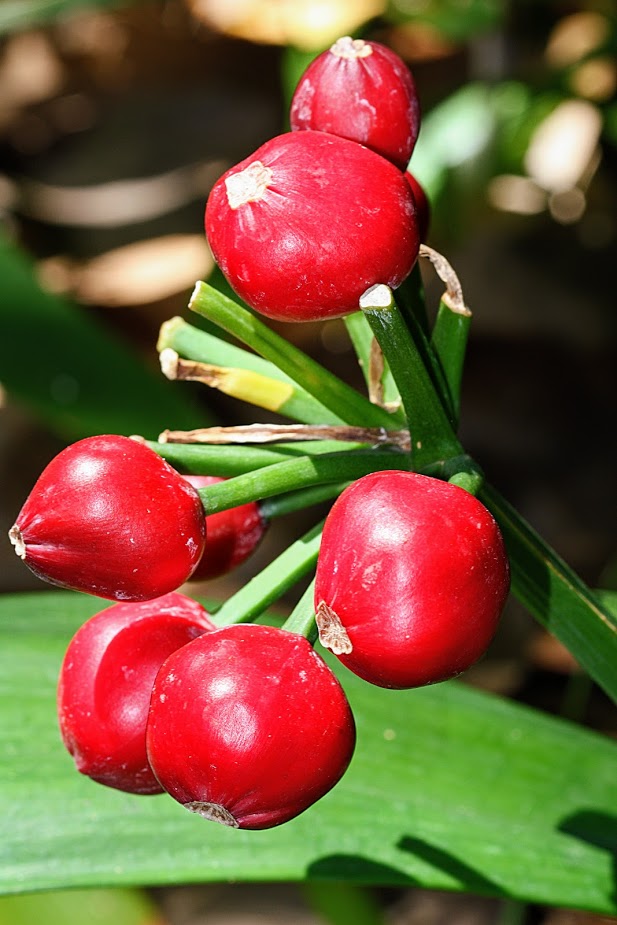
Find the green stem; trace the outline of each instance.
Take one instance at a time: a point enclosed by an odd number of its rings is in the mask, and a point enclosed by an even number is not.
[[[460,399],[462,375],[469,331],[471,320],[471,314],[467,309],[465,313],[452,309],[443,299],[440,304],[430,343],[441,365],[451,400],[454,414],[457,421],[460,413]]]
[[[512,573],[512,589],[515,595],[540,623],[562,642],[594,680],[617,702],[617,620],[576,574],[493,487],[485,482],[478,496],[494,515],[501,527],[511,563]]]
[[[263,517],[267,520],[297,512],[311,506],[323,503],[337,497],[349,483],[349,481],[338,483],[326,483],[292,491],[263,500],[260,504],[260,509]]]
[[[231,477],[300,457],[347,452],[366,448],[366,444],[338,442],[329,440],[277,444],[270,447],[237,445],[181,444],[147,441],[147,445],[181,472],[193,474]]]
[[[465,304],[461,284],[455,271],[443,255],[423,243],[420,247],[420,256],[429,260],[439,278],[445,285],[445,291],[442,296],[429,348],[431,356],[435,358],[439,373],[443,377],[444,395],[447,395],[453,422],[457,424],[459,416],[462,373],[471,318],[471,313]]]
[[[408,455],[399,451],[363,450],[347,453],[336,453],[313,457],[303,457],[274,464],[258,470],[249,472],[199,490],[206,514],[210,514],[252,501],[268,498],[288,492],[324,484],[351,481],[376,470],[408,468]]]
[[[215,624],[220,626],[251,621],[262,613],[308,573],[316,562],[320,545],[323,522],[321,522],[296,541],[224,603],[212,619]]]
[[[484,480],[482,473],[477,470],[473,471],[462,471],[456,473],[448,479],[448,482],[462,488],[472,495],[477,496],[483,484]]]
[[[189,305],[190,309],[202,315],[275,364],[296,383],[346,423],[365,427],[369,426],[393,428],[396,424],[389,413],[370,401],[275,332],[250,312],[205,283],[198,282]]]
[[[396,299],[406,319],[413,319],[415,323],[428,338],[429,327],[424,290],[419,261],[417,261],[411,272],[396,291]]]
[[[360,305],[365,314],[389,364],[401,395],[411,434],[413,467],[417,469],[440,459],[458,455],[462,450],[423,357],[396,304],[391,290],[385,284],[370,288],[362,297]]]
[[[307,588],[286,622],[284,623],[282,628],[287,631],[297,633],[304,636],[312,645],[317,639],[318,635],[315,617],[314,598],[314,589],[315,581],[313,580]]]
[[[357,356],[366,384],[370,388],[371,349],[375,338],[366,318],[362,312],[356,312],[346,316],[343,320]],[[400,403],[400,396],[390,369],[384,358],[384,369],[381,381],[383,392],[383,399],[385,403]],[[400,411],[392,412],[392,417],[402,426],[404,422],[404,413]]]
[[[183,357],[200,363],[213,363],[220,366],[241,368],[284,383],[289,387],[287,395],[276,410],[281,414],[307,424],[339,424],[344,423],[340,417],[332,412],[278,368],[276,364],[197,328],[189,324],[180,317],[174,317],[162,325],[157,346],[157,350],[172,349]]]

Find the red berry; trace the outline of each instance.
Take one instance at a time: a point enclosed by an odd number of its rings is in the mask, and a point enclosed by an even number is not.
[[[247,559],[255,549],[263,537],[268,525],[257,502],[250,502],[240,506],[208,515],[206,519],[207,533],[207,542],[205,551],[196,569],[191,576],[191,580],[210,580],[228,573]],[[188,475],[183,477],[195,488],[199,489],[223,481],[222,477],[210,476]]]
[[[153,794],[163,792],[148,763],[146,752],[146,724],[154,680],[161,665],[172,652],[204,633],[215,628],[201,604],[178,593],[174,592],[148,602],[116,604],[97,614],[80,628],[69,645],[61,669],[58,690],[58,717],[62,738],[79,771],[100,783],[121,790],[141,794]]]
[[[292,130],[315,130],[329,132],[366,145],[404,170],[407,166],[418,135],[420,123],[420,106],[414,81],[407,66],[395,52],[381,44],[345,36],[339,39],[311,63],[300,79],[291,102],[290,121]]]
[[[263,829],[282,824],[305,810],[335,785],[349,765],[355,744],[355,727],[348,701],[336,677],[301,635],[272,627],[257,625],[233,625],[203,636],[171,655],[160,670],[154,686],[147,729],[147,745],[150,764],[163,787],[190,811],[227,825],[249,829]]]
[[[388,161],[363,146],[331,134],[309,131],[288,133],[273,138],[218,180],[210,194],[206,210],[206,231],[214,256],[233,289],[252,307],[266,316],[289,321],[308,321],[340,316],[357,310],[359,298],[372,284],[385,283],[395,289],[409,273],[418,255],[419,238],[413,197],[403,174]]]
[[[494,633],[509,587],[509,566],[500,531],[492,515],[475,497],[455,485],[407,471],[381,471],[366,476],[349,486],[336,501],[327,518],[318,561],[315,598],[321,637],[347,667],[364,679],[382,687],[408,688],[444,680],[463,672],[484,653]]]
[[[148,600],[174,590],[187,580],[199,561],[205,542],[203,507],[196,491],[167,463],[144,444],[126,437],[110,435],[86,438],[66,448],[49,463],[34,486],[9,534],[17,552],[36,575],[54,584],[116,600]]]
[[[420,238],[422,242],[426,241],[430,224],[430,204],[427,196],[423,188],[415,177],[410,171],[406,171],[404,175],[412,191],[414,198],[416,209]]]

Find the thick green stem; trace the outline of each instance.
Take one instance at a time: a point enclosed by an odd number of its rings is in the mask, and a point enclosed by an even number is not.
[[[296,383],[346,423],[365,427],[371,426],[395,429],[396,423],[388,412],[374,404],[275,332],[250,312],[205,283],[199,282],[195,288],[189,307],[194,311],[202,315],[275,364]]]
[[[305,636],[312,645],[317,639],[318,635],[315,617],[314,598],[314,589],[315,581],[313,580],[308,587],[282,628],[287,631],[296,633]]]
[[[296,541],[224,603],[212,619],[219,626],[236,623],[249,622],[261,614],[310,571],[316,563],[320,545],[323,522],[321,522]]]
[[[192,474],[232,477],[281,462],[301,457],[366,449],[366,444],[348,443],[333,441],[310,441],[298,443],[282,443],[271,447],[236,445],[221,445],[166,443],[147,441],[147,445],[180,471]]]
[[[413,319],[415,323],[428,338],[429,328],[424,288],[418,260],[411,272],[396,291],[396,299],[406,319]]]
[[[428,370],[427,365],[395,301],[391,290],[385,285],[372,287],[361,297],[360,306],[365,314],[389,364],[401,395],[411,434],[413,468],[417,469],[435,461],[460,454],[462,450],[440,396]]]
[[[313,457],[303,457],[279,463],[241,475],[199,490],[206,514],[210,514],[256,500],[260,500],[289,492],[324,484],[351,481],[376,470],[409,468],[407,453],[393,451],[366,450],[349,453],[337,453]]]
[[[573,653],[581,665],[612,699],[617,701],[617,620],[576,574],[493,487],[485,483],[477,496],[489,508],[500,524],[510,559],[512,572],[512,589],[515,595],[531,613]]]

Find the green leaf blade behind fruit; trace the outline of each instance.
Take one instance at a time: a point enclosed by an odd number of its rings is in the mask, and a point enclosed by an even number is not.
[[[617,745],[601,736],[453,682],[406,693],[372,688],[345,672],[340,672],[358,722],[358,749],[347,774],[331,793],[304,814],[280,828],[260,832],[238,831],[208,823],[164,797],[135,797],[103,788],[77,774],[59,739],[55,715],[55,684],[63,652],[78,625],[106,604],[91,597],[59,591],[8,596],[0,600],[0,725],[4,750],[0,771],[0,811],[4,823],[0,851],[0,891],[9,893],[64,887],[239,880],[347,880],[358,883],[403,884],[468,891],[605,912],[617,912],[613,855],[617,846],[617,786],[614,773]]]

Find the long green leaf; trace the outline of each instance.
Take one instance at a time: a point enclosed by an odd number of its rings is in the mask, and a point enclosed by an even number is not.
[[[358,723],[358,747],[349,771],[333,791],[299,818],[275,830],[249,833],[217,826],[190,814],[165,796],[139,798],[103,788],[78,775],[61,745],[56,727],[54,693],[62,653],[78,624],[102,607],[99,600],[65,591],[8,596],[0,601],[0,716],[3,756],[0,768],[0,816],[4,828],[0,844],[0,889],[7,892],[76,886],[235,880],[344,880],[357,883],[414,885],[467,891],[607,912],[617,912],[613,853],[617,847],[616,743],[580,728],[452,682],[411,692],[381,691],[341,671]]]
[[[617,702],[617,617],[610,611],[610,598],[605,595],[604,601],[590,590],[557,554],[492,486],[485,484],[478,495],[495,516],[503,532],[512,567],[512,591],[538,621],[564,644],[595,681]]]

